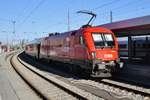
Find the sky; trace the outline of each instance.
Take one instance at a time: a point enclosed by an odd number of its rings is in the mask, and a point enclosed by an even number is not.
[[[48,33],[57,32],[63,32],[68,31],[68,11],[69,13],[70,30],[74,30],[79,28],[84,24],[86,24],[90,17],[86,15],[82,14],[78,14],[75,12],[82,10],[88,10],[93,12],[98,15],[93,24],[94,26],[103,24],[110,23],[110,13],[112,10],[113,22],[114,22],[127,19],[145,16],[150,15],[150,0],[0,0],[0,41],[4,42],[5,43],[11,43],[14,41],[19,41],[23,39],[30,40],[48,35]]]

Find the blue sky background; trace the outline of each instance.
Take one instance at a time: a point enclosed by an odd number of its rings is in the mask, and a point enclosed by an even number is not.
[[[150,15],[150,0],[0,0],[0,41],[7,43],[5,42],[8,40],[10,44],[13,41],[18,41],[22,39],[26,39],[31,40],[40,37],[45,36],[50,32],[62,32],[67,31],[67,22],[68,10],[69,8],[70,16],[70,26],[71,30],[73,30],[79,28],[88,21],[89,16],[81,14],[77,14],[76,12],[80,10],[90,10],[97,14],[97,17],[94,23],[94,25],[99,25],[107,23],[111,22],[110,21],[110,11],[114,12],[113,13],[113,22],[142,16]],[[17,33],[13,34],[13,21],[16,21],[15,26],[16,32]]]

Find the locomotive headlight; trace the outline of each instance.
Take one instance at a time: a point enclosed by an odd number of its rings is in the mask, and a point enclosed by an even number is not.
[[[96,52],[92,52],[92,54],[91,52],[92,58],[96,58]]]

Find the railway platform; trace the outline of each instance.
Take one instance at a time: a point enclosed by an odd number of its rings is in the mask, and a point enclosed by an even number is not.
[[[6,55],[7,54],[1,54],[0,57],[0,100],[39,100],[39,98],[36,94],[35,96],[34,90],[33,92],[26,84],[17,74],[7,61],[7,59],[11,59],[9,58],[5,59]]]
[[[115,75],[116,77],[120,79],[120,78],[124,77],[122,78],[126,80],[126,82],[130,81],[131,84],[135,84],[140,86],[144,86],[145,87],[150,88],[150,79],[149,81],[150,77],[150,66],[149,64],[145,64],[137,62],[133,62],[129,63],[130,62],[124,62],[126,63],[124,69]]]

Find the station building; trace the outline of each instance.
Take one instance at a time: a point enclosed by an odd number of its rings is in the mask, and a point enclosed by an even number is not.
[[[123,38],[121,39],[125,38],[127,41],[127,48],[126,46],[127,50],[126,53],[128,56],[129,61],[132,61],[133,57],[134,58],[136,57],[133,55],[137,55],[143,59],[147,60],[150,59],[150,16],[143,16],[145,17],[140,17],[126,20],[115,22],[110,23],[106,24],[100,25],[99,26],[108,28],[112,30],[114,32],[118,39],[119,38]],[[136,39],[137,38],[139,39]]]

